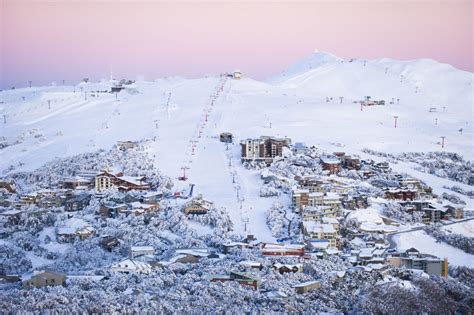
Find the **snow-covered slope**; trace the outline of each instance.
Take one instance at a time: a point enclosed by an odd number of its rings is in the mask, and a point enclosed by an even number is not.
[[[385,59],[365,62],[361,60],[346,61],[325,53],[316,53],[285,71],[285,75],[268,82],[260,82],[245,77],[241,80],[228,79],[220,92],[223,78],[217,76],[191,80],[177,77],[160,79],[153,82],[137,81],[134,86],[136,91],[123,91],[118,94],[102,93],[91,95],[89,91],[110,90],[110,82],[80,84],[75,89],[71,86],[39,87],[4,91],[0,92],[0,120],[0,135],[9,146],[0,150],[0,175],[15,171],[32,170],[52,159],[110,147],[120,140],[154,139],[149,146],[157,166],[164,174],[175,178],[181,174],[181,166],[189,167],[188,173],[197,190],[229,210],[238,232],[246,228],[264,240],[272,238],[268,230],[263,230],[266,210],[277,198],[258,198],[258,173],[244,170],[240,164],[238,140],[264,135],[285,136],[320,147],[330,152],[334,150],[356,153],[365,148],[388,152],[425,151],[447,150],[459,153],[468,159],[473,159],[473,75],[433,61],[423,60],[403,62]],[[237,142],[228,149],[215,138],[222,131],[232,131]],[[357,102],[368,94],[375,100],[384,99],[387,105],[361,108]],[[446,147],[441,149],[440,136],[446,136]],[[394,129],[394,116],[398,116],[398,126]],[[435,107],[437,112],[429,112],[430,107]]]

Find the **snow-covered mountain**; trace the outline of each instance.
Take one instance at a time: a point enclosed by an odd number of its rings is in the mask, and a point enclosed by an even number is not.
[[[237,230],[243,230],[242,216],[250,216],[255,225],[248,228],[255,229],[265,220],[264,212],[272,201],[258,197],[258,172],[243,171],[239,162],[240,150],[238,140],[264,135],[287,136],[295,141],[317,146],[329,152],[337,150],[363,155],[362,149],[367,148],[387,152],[438,151],[442,150],[459,153],[467,159],[473,159],[473,74],[430,60],[400,61],[385,59],[369,61],[359,60],[344,60],[329,54],[317,52],[287,69],[284,73],[266,82],[257,81],[245,77],[241,80],[229,79],[222,85],[223,77],[216,76],[198,79],[164,78],[154,81],[137,81],[132,89],[127,89],[115,94],[94,92],[110,90],[111,82],[83,83],[76,86],[50,86],[0,91],[0,147],[0,174],[32,170],[57,157],[62,157],[109,148],[121,140],[153,139],[148,149],[155,159],[156,165],[165,175],[175,178],[181,174],[181,167],[188,167],[189,179],[197,185],[197,190],[216,202],[233,210],[232,214]],[[237,142],[227,150],[216,138],[220,132],[231,131]],[[359,102],[369,95],[372,100],[385,100],[385,106],[365,106],[362,111]],[[242,206],[235,198],[235,185],[240,187],[247,203]],[[272,239],[267,230],[258,235],[262,239]],[[441,136],[445,136],[446,146],[441,148]],[[435,188],[440,190],[445,182],[437,182]],[[222,92],[216,99],[216,91],[222,88]],[[394,116],[399,118],[394,129]]]

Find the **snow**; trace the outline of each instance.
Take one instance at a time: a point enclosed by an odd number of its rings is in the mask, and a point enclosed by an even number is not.
[[[392,232],[398,229],[397,227],[384,224],[382,217],[380,215],[380,211],[375,203],[373,206],[365,209],[358,209],[350,212],[347,217],[348,219],[353,218],[357,219],[361,224],[360,228],[364,231],[371,231]]]
[[[453,233],[465,235],[467,237],[474,237],[474,220],[469,220],[471,221],[462,222],[442,227],[443,230],[452,232]]]
[[[239,140],[267,135],[278,137],[290,137],[294,141],[318,146],[325,152],[342,151],[363,156],[360,151],[364,148],[387,152],[426,151],[453,151],[461,154],[467,159],[473,159],[472,104],[474,99],[472,85],[474,75],[431,60],[401,61],[387,59],[350,62],[323,52],[316,52],[266,83],[244,77],[240,80],[227,79],[220,92],[223,78],[216,76],[194,79],[174,77],[148,81],[139,80],[134,84],[137,92],[120,91],[117,101],[114,94],[101,93],[93,98],[89,93],[86,100],[82,91],[110,90],[111,82],[81,84],[74,93],[71,86],[34,87],[0,92],[0,115],[6,115],[6,123],[0,123],[0,134],[6,137],[9,146],[0,150],[0,173],[34,170],[52,159],[113,147],[118,141],[137,141],[148,138],[146,150],[155,159],[155,165],[162,173],[175,179],[182,174],[181,167],[187,167],[188,182],[175,182],[178,189],[187,189],[190,182],[195,184],[195,194],[201,194],[218,207],[225,207],[233,223],[235,234],[254,234],[260,241],[271,242],[275,240],[266,224],[266,212],[274,202],[288,203],[288,195],[260,199],[261,180],[259,171],[246,169],[241,165]],[[394,169],[400,168],[432,185],[435,193],[441,194],[443,184],[453,184],[449,180],[414,171],[410,166],[399,164]],[[387,105],[366,107],[361,111],[358,102],[368,95],[374,100],[384,99]],[[368,230],[372,218],[378,220],[373,209],[351,214],[364,220]],[[225,145],[217,139],[220,132],[231,132],[234,136],[234,144]],[[439,143],[441,136],[446,136],[447,146],[443,150]],[[393,127],[393,115],[399,116],[397,129]],[[439,108],[437,113],[428,113],[430,107]],[[388,104],[393,99],[400,99],[400,103]],[[461,126],[464,130],[463,135],[457,131]],[[326,103],[327,96],[334,98]]]
[[[423,253],[426,253],[434,255],[442,259],[447,257],[450,265],[461,266],[465,266],[470,268],[474,268],[474,255],[468,254],[461,250],[442,242],[438,243],[434,238],[428,235],[423,231],[416,231],[408,233],[402,233],[397,235],[393,238],[397,245],[397,249],[401,252],[413,247]]]

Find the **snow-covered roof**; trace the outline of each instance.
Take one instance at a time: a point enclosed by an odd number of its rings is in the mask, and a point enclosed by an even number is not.
[[[0,215],[9,216],[11,216],[19,214],[23,212],[24,211],[19,210],[15,210],[13,209],[11,210],[7,210],[0,213]]]
[[[339,224],[339,220],[338,222],[337,218],[329,217],[323,217],[322,219],[323,223],[332,224]]]
[[[321,239],[323,240],[311,240],[310,243],[313,248],[318,249],[327,249],[329,247],[330,243],[330,241],[329,240],[325,240]]]
[[[196,256],[201,257],[206,257],[210,255],[210,253],[208,249],[177,249],[176,252],[177,254],[188,255]]]
[[[320,157],[321,161],[325,164],[340,164],[340,160],[337,157],[329,155],[324,155]]]
[[[73,227],[60,227],[62,228],[57,228],[57,234],[60,235],[71,235],[76,234],[76,231],[77,229]]]
[[[239,264],[246,267],[261,267],[262,265],[262,263],[253,261],[245,260],[247,261],[241,261]]]
[[[143,262],[134,259],[130,259],[126,259],[121,261],[117,263],[112,265],[109,269],[112,271],[119,271],[117,272],[125,271],[146,272],[147,272],[151,269],[151,265],[147,263]]]
[[[289,269],[293,269],[295,267],[299,269],[303,267],[303,265],[301,264],[288,264],[277,263],[273,264],[273,267],[279,269],[283,267],[285,267]]]
[[[295,288],[300,288],[309,286],[316,285],[320,283],[319,281],[308,281],[292,286]]]
[[[322,223],[318,223],[313,221],[303,220],[303,225],[305,229],[308,233],[334,233],[336,232],[332,224]]]
[[[154,251],[154,247],[152,246],[131,246],[131,250],[132,252],[137,251]]]

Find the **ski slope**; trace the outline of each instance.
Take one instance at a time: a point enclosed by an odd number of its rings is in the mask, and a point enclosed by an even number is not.
[[[430,60],[400,61],[385,59],[368,61],[360,60],[347,61],[325,53],[317,52],[267,81],[257,81],[250,78],[235,80],[218,76],[190,79],[176,77],[164,78],[153,81],[137,81],[132,89],[121,91],[118,95],[103,93],[91,95],[91,91],[109,90],[113,82],[105,80],[97,83],[82,83],[76,86],[50,86],[0,91],[0,136],[5,138],[8,146],[0,150],[0,174],[32,170],[55,158],[109,148],[118,141],[148,139],[148,150],[162,173],[176,179],[185,169],[189,180],[185,182],[176,181],[177,185],[187,189],[189,182],[196,184],[195,194],[202,193],[206,198],[227,209],[234,224],[236,233],[253,234],[265,241],[273,239],[265,223],[265,211],[276,201],[287,203],[288,196],[261,199],[258,195],[261,184],[258,172],[244,169],[240,163],[239,140],[267,135],[292,137],[293,141],[318,146],[329,152],[336,150],[357,154],[364,148],[387,152],[428,151],[447,151],[459,153],[467,159],[473,160],[473,74]],[[374,100],[385,99],[386,106],[361,107],[357,102],[368,95]],[[218,141],[219,132],[233,132],[236,142],[228,147]],[[449,180],[437,179],[435,190],[443,185],[457,185]],[[440,145],[441,136],[447,137],[444,150]],[[398,116],[398,126],[394,129],[394,116]],[[429,112],[429,108],[436,108],[436,112]]]

